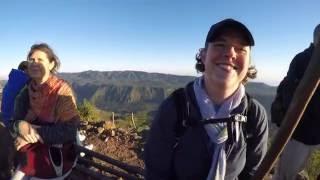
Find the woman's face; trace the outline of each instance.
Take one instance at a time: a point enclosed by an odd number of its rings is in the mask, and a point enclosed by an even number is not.
[[[54,61],[50,62],[50,61],[48,58],[46,53],[42,51],[38,50],[37,50],[33,52],[29,59],[28,73],[30,77],[31,78],[39,83],[42,83],[46,81],[49,77],[51,73],[51,71],[54,67],[55,63]]]
[[[250,46],[244,45],[245,44],[239,33],[229,33],[223,35],[212,43],[209,43],[202,61],[205,67],[204,77],[211,83],[221,87],[230,88],[238,87],[243,80],[246,76],[249,67],[250,61]]]

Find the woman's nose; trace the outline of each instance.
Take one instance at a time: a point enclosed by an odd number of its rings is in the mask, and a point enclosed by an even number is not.
[[[226,46],[225,49],[224,53],[225,55],[226,56],[231,57],[235,57],[236,55],[236,50],[234,46],[228,45],[230,46]]]

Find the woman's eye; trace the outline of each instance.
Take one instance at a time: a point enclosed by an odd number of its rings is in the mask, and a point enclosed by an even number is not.
[[[38,59],[29,59],[26,61],[31,62],[43,62],[44,60],[40,58],[36,58]]]
[[[237,48],[236,49],[237,52],[246,53],[247,51],[245,48],[241,47]]]
[[[223,43],[215,43],[214,46],[217,47],[225,47],[225,44]]]

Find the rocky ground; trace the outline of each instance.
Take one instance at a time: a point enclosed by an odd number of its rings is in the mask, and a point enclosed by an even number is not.
[[[112,158],[133,166],[144,168],[144,164],[142,155],[143,153],[143,142],[145,141],[143,133],[137,133],[136,130],[132,129],[117,128],[109,122],[88,123],[86,122],[81,124],[81,134],[86,136],[85,141],[82,141],[83,145],[86,146],[94,151]],[[95,169],[93,170],[99,173],[103,174],[114,179],[122,179],[111,175]],[[117,168],[109,164],[102,163],[103,165],[117,169]],[[94,160],[95,161],[101,163],[100,161]],[[266,179],[271,179],[270,176]]]
[[[141,134],[136,132],[135,129],[131,129],[117,128],[109,122],[104,122],[92,123],[82,122],[80,134],[85,136],[85,138],[82,142],[83,145],[94,151],[112,158],[114,159],[133,166],[144,168],[144,164],[142,156],[143,150],[143,144],[144,140]],[[104,166],[115,168],[115,167],[109,164],[103,163]],[[95,162],[102,163],[95,159],[94,159]],[[103,172],[99,171],[97,172],[104,174]],[[98,169],[93,169],[96,171]]]

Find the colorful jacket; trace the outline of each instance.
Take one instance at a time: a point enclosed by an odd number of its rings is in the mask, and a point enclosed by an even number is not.
[[[50,122],[45,119],[37,118],[29,123],[41,126],[37,130],[43,140],[43,144],[39,142],[23,146],[18,152],[20,157],[19,162],[20,170],[24,172],[26,175],[44,179],[58,177],[67,175],[75,164],[77,155],[76,153],[74,144],[76,143],[77,128],[79,124],[79,117],[76,116],[68,121],[54,121]],[[30,108],[29,90],[26,86],[19,94],[16,99],[15,111],[11,127],[12,134],[18,135],[17,129],[16,127],[20,120],[28,120],[26,117]],[[55,104],[47,108],[52,108],[53,112],[57,113],[57,109],[61,101],[72,101],[71,97],[59,96]],[[69,106],[65,108],[76,108],[75,104],[74,107]]]

